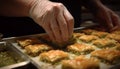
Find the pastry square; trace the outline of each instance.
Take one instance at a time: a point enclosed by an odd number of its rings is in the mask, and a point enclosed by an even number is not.
[[[91,52],[91,57],[95,57],[101,61],[101,62],[109,64],[115,64],[120,62],[120,51],[113,49],[101,49],[103,50],[98,50]]]
[[[98,39],[92,42],[93,44],[94,45],[100,48],[110,48],[116,46],[117,41],[105,38],[106,39]]]
[[[40,56],[40,60],[44,62],[46,62],[54,64],[60,62],[62,60],[70,58],[69,57],[68,53],[65,52],[61,50],[49,50],[51,51],[41,53]]]
[[[45,44],[35,44],[33,45],[29,45],[25,47],[25,50],[28,55],[29,53],[29,55],[34,57],[39,55],[41,53],[45,51],[48,51],[52,49],[52,47]]]
[[[86,34],[83,33],[73,33],[73,37],[76,38],[80,37],[81,36]]]
[[[75,43],[75,44],[67,46],[67,51],[68,51],[75,54],[79,55],[83,54],[87,54],[95,50],[95,47],[90,45],[83,44]]]
[[[28,45],[34,44],[37,43],[43,43],[41,41],[36,38],[19,38],[21,39],[17,39],[17,43],[23,48],[27,46]]]
[[[120,35],[116,34],[110,34],[105,37],[107,38],[114,39],[115,40],[119,42],[120,42]]]
[[[95,32],[91,32],[93,33],[90,35],[94,35],[99,37],[100,38],[104,38],[110,33],[99,31]]]
[[[69,60],[63,60],[62,63],[62,69],[100,69],[99,64],[99,60],[98,60],[94,58],[87,58],[83,56],[78,56],[77,58]]]
[[[41,40],[42,41],[45,43],[46,43],[53,46],[53,47],[57,49],[61,49],[65,47],[70,44],[72,44],[76,42],[76,40],[72,35],[72,37],[67,40],[69,41],[63,42],[65,43],[61,42],[63,43],[53,42],[48,35],[44,35],[39,37]]]
[[[78,38],[78,39],[84,42],[88,43],[93,41],[94,40],[98,39],[98,37],[93,35],[84,35]]]

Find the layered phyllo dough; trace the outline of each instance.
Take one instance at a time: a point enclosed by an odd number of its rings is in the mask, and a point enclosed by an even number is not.
[[[120,62],[120,51],[113,49],[103,49],[101,50],[97,50],[92,52],[91,55],[92,57],[96,57],[98,59],[102,62],[109,64],[115,64]]]
[[[85,29],[80,31],[82,32],[80,33],[86,33],[84,34],[90,35],[94,32],[96,32],[96,30],[90,29]]]
[[[114,39],[115,40],[119,42],[120,42],[120,35],[116,34],[110,34],[105,37],[107,38]]]
[[[77,38],[83,35],[86,35],[83,33],[73,33],[73,38]]]
[[[68,60],[63,60],[62,63],[62,69],[99,69],[100,68],[99,65],[99,60],[98,60],[94,58],[87,58],[84,56],[79,56],[74,59]]]
[[[89,45],[76,43],[75,44],[67,46],[67,51],[78,55],[84,54],[88,54],[96,49],[94,48],[96,47]]]
[[[93,35],[84,35],[78,38],[78,39],[84,42],[88,43],[93,41],[94,40],[98,39],[98,37]]]
[[[25,47],[25,50],[28,55],[29,53],[29,55],[34,57],[39,55],[41,53],[45,51],[50,51],[48,50],[54,49],[50,46],[45,44],[36,44],[32,45],[29,45]]]
[[[111,40],[106,38],[104,39],[98,39],[92,42],[93,44],[94,45],[100,48],[108,48],[116,46],[117,41],[113,40]]]
[[[48,35],[44,35],[39,37],[43,42],[49,44],[47,45],[52,45],[54,48],[59,49],[63,48],[70,44],[72,44],[76,42],[76,38],[75,40],[74,36],[70,36],[72,37],[68,39],[68,41],[60,43],[55,41],[55,42],[52,41]]]
[[[54,64],[60,62],[62,60],[70,58],[69,57],[68,53],[65,52],[61,50],[51,50],[47,52],[45,52],[40,54],[40,59],[41,61],[50,63]]]
[[[22,39],[18,39],[17,42],[22,48],[26,47],[28,45],[39,43],[43,43],[41,41],[36,38],[20,38]]]
[[[94,35],[99,37],[100,38],[104,38],[110,33],[99,31],[95,32],[91,32],[93,33],[90,35]]]

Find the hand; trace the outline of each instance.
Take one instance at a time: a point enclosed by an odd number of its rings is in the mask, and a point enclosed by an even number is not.
[[[72,36],[74,24],[74,20],[72,16],[68,11],[65,6],[61,3],[57,3],[46,0],[37,0],[33,6],[30,10],[30,17],[33,18],[34,21],[44,28],[44,29],[48,34],[52,40],[52,41],[60,43],[65,42]]]
[[[99,9],[97,13],[96,15],[95,13],[95,16],[100,23],[102,23],[102,25],[104,25],[107,29],[107,31],[113,31],[119,28],[120,28],[120,17],[114,12],[110,9],[106,7],[103,5],[99,8]]]

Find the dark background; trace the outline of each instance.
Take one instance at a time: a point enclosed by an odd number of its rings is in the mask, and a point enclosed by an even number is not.
[[[38,27],[40,26],[36,24],[31,18],[25,17],[0,17],[0,34],[1,32],[4,36],[2,37],[7,37],[20,36],[34,34],[41,33],[39,32],[44,33],[44,30],[40,27]]]

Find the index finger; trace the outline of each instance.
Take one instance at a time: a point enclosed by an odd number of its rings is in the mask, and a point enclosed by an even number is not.
[[[69,13],[67,9],[65,8],[64,12],[64,16],[66,20],[68,28],[69,38],[72,36],[74,25],[74,20],[73,16]]]

